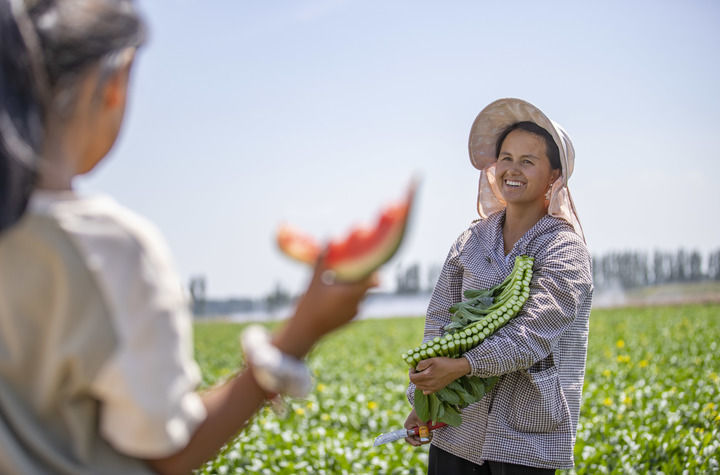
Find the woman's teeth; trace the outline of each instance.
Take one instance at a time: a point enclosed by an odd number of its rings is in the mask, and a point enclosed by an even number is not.
[[[518,187],[522,185],[522,183],[518,181],[511,180],[507,180],[505,181],[506,185],[511,186]]]

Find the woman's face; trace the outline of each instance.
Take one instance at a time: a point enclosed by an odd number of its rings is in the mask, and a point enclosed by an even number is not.
[[[547,155],[545,140],[541,137],[525,130],[517,129],[509,133],[502,144],[496,164],[496,178],[503,197],[508,204],[545,204],[545,195],[550,185],[560,176],[560,171],[551,169],[550,161]]]

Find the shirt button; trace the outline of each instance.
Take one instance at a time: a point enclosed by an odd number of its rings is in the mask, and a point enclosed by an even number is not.
[[[486,256],[486,259],[488,263],[491,263],[491,258],[490,256]]]

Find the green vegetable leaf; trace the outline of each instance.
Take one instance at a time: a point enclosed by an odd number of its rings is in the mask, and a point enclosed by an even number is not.
[[[416,389],[415,392],[414,406],[417,416],[423,421],[427,421],[430,419],[429,404],[428,396],[423,393],[421,389]]]
[[[447,404],[444,407],[444,413],[442,419],[439,420],[449,425],[455,427],[459,426],[462,422],[462,418],[460,413],[453,405]]]
[[[469,388],[469,392],[477,399],[475,400],[480,400],[486,393],[490,389],[486,389],[485,381],[481,378],[473,376],[464,377],[465,381],[464,382]]]
[[[437,396],[433,392],[433,394],[428,395],[429,409],[429,418],[430,422],[438,420],[438,411],[441,404]]]
[[[480,399],[473,396],[474,395],[467,391],[465,389],[459,381],[455,380],[448,386],[459,396],[462,401],[462,407],[467,407],[468,405],[478,401]]]
[[[447,387],[445,387],[435,393],[439,399],[450,404],[461,404],[461,397],[452,390]]]

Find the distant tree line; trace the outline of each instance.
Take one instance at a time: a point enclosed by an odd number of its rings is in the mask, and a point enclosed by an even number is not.
[[[697,282],[707,280],[720,281],[720,249],[708,253],[705,257],[697,250],[690,251],[680,249],[674,252],[662,251],[657,250],[651,253],[639,251],[610,252],[603,255],[593,257],[593,274],[595,286],[599,289],[617,286],[626,289],[660,284]]]
[[[593,276],[596,289],[618,288],[627,289],[647,286],[674,283],[686,283],[706,281],[720,281],[720,248],[704,256],[697,250],[680,249],[674,252],[662,251],[647,252],[643,251],[627,251],[611,252],[593,257]],[[295,297],[280,283],[276,282],[274,289],[263,298],[259,299],[237,298],[220,300],[208,299],[206,295],[206,276],[199,275],[191,278],[189,284],[192,311],[196,315],[226,314],[261,309],[272,312],[291,303]],[[419,263],[415,262],[406,265],[397,264],[395,270],[395,293],[404,295],[424,293],[432,291],[439,277],[441,267],[436,264],[423,269]]]

